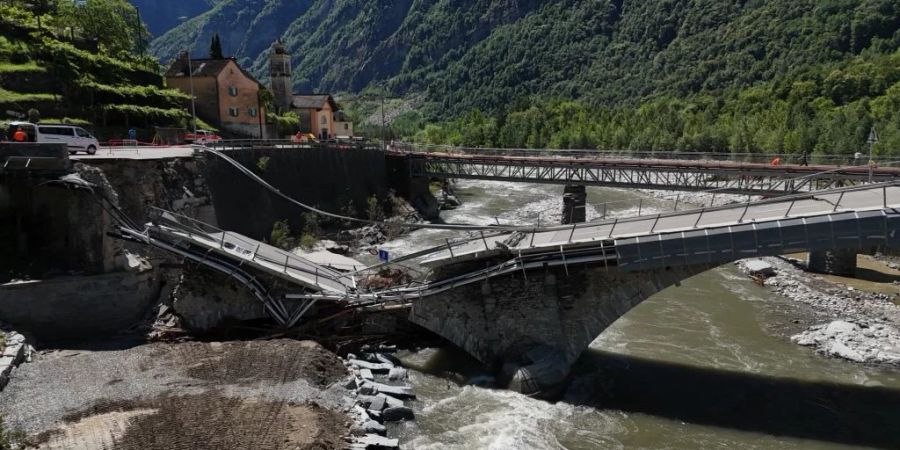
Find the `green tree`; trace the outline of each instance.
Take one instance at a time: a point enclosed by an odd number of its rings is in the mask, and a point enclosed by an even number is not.
[[[87,39],[96,41],[101,48],[113,54],[124,53],[140,50],[140,46],[148,39],[149,33],[140,18],[136,9],[125,0],[86,0],[83,4],[70,1],[62,1],[58,3],[59,14],[56,15],[56,25],[60,28],[69,27],[73,33]]]
[[[215,33],[212,38],[211,41],[209,53],[209,58],[214,59],[224,59],[221,41],[219,34]]]

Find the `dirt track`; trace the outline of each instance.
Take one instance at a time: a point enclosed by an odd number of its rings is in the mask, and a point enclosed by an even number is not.
[[[332,384],[341,380],[346,373],[340,359],[314,343],[280,340],[219,343],[154,344],[114,351],[61,351],[44,354],[37,361],[22,366],[0,398],[0,412],[11,426],[25,430],[39,448],[62,449],[94,448],[133,449],[321,449],[340,448],[349,429],[344,415],[337,411],[344,406],[344,390]]]

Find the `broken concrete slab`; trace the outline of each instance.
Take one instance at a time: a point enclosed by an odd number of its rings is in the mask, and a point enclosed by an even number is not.
[[[395,386],[379,383],[366,381],[360,389],[361,393],[372,395],[379,393],[387,394],[401,399],[408,398],[416,398],[411,386]],[[368,392],[362,392],[362,390],[367,388],[371,388],[372,394]]]
[[[371,370],[365,368],[361,368],[360,371],[360,377],[364,380],[374,381],[374,376]]]
[[[396,407],[405,406],[405,403],[401,400],[382,393],[380,393],[376,396],[383,398],[385,402],[388,407]]]
[[[364,444],[367,450],[379,449],[394,449],[399,448],[399,440],[388,438],[375,434],[368,434],[357,439],[358,443]]]
[[[379,412],[383,410],[385,406],[386,402],[385,398],[376,396],[372,401],[368,407],[368,411],[375,411]]]
[[[402,364],[400,360],[393,355],[382,353],[376,353],[375,358],[380,362],[385,364],[389,364],[395,366],[401,366]]]
[[[383,435],[386,433],[386,427],[378,422],[373,420],[369,420],[363,424],[363,428],[366,433],[373,433]]]
[[[394,366],[389,364],[379,363],[371,363],[367,361],[356,359],[350,359],[350,363],[354,366],[361,369],[368,369],[375,373],[387,373]]]

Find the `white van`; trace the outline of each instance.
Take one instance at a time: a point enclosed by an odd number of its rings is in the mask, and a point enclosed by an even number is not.
[[[27,134],[29,142],[46,143],[61,143],[66,145],[70,154],[74,154],[79,151],[83,151],[91,155],[95,154],[99,146],[98,140],[83,128],[71,125],[63,124],[35,124],[28,122],[11,122],[6,133],[11,138],[20,127]]]

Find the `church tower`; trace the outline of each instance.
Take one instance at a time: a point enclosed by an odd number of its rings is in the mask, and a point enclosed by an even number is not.
[[[282,41],[279,39],[274,42],[270,58],[270,67],[271,87],[274,99],[274,104],[277,110],[281,113],[288,111],[291,106],[293,94],[292,84],[291,57],[287,52]]]

